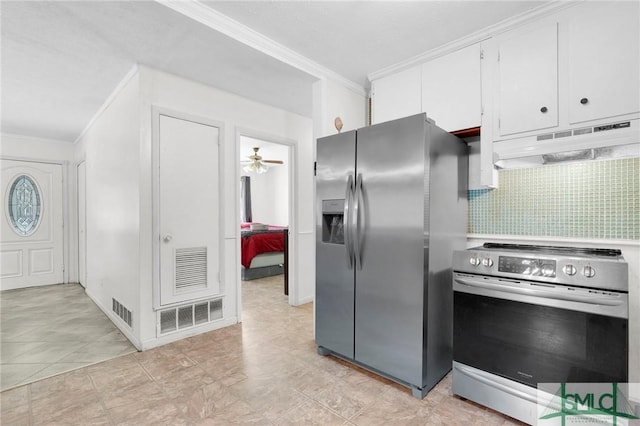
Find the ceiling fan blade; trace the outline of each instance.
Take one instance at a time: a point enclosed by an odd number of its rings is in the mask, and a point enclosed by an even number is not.
[[[279,160],[260,160],[264,163],[279,164],[284,164],[283,161]]]

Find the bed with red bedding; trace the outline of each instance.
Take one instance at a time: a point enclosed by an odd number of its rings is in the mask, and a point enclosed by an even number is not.
[[[241,248],[242,280],[250,280],[284,273],[286,262],[286,245],[287,227],[282,227],[265,225],[266,229],[260,229],[259,224],[243,223],[241,226]]]

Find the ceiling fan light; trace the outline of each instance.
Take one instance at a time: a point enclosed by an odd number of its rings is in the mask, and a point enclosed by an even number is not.
[[[262,163],[258,163],[256,166],[256,170],[254,171],[258,174],[261,174],[267,172],[269,168]]]
[[[259,162],[252,162],[245,166],[243,169],[246,173],[254,172],[257,174],[261,174],[266,172],[269,168],[263,164]]]

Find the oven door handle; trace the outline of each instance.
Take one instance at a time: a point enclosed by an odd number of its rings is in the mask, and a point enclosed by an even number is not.
[[[457,283],[462,285],[507,293],[519,294],[582,303],[595,305],[618,306],[622,305],[625,301],[617,296],[591,295],[569,294],[562,294],[558,291],[532,288],[524,288],[515,286],[507,285],[497,282],[485,279],[481,281],[474,279],[455,277],[454,280]]]

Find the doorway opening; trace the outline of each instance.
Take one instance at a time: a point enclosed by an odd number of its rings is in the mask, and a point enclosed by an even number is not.
[[[86,241],[84,237],[86,228],[86,196],[85,163],[81,162],[77,169],[78,182],[79,218],[78,237],[80,265],[79,270],[80,283],[70,282],[64,268],[71,263],[65,259],[71,245],[67,239],[69,234],[64,231],[68,213],[64,205],[67,198],[65,179],[69,170],[66,165],[56,162],[2,159],[3,195],[8,209],[4,210],[5,219],[2,226],[2,284],[0,293],[2,317],[0,324],[0,345],[2,349],[2,367],[0,371],[0,392],[135,351],[134,347],[85,292],[86,280]]]
[[[249,132],[243,132],[238,135],[239,143],[239,168],[240,182],[238,196],[240,218],[240,234],[239,273],[240,277],[239,300],[239,315],[241,316],[243,301],[243,292],[267,292],[276,303],[293,304],[296,289],[289,273],[295,260],[291,250],[294,221],[293,208],[294,202],[293,197],[294,147],[293,143],[254,135]]]

